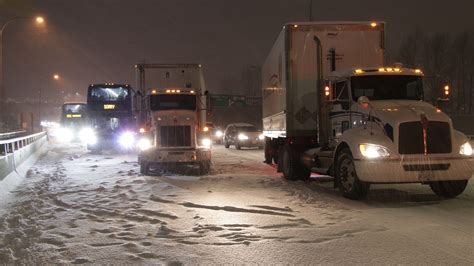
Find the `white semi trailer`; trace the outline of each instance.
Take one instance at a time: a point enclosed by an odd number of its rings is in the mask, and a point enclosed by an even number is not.
[[[424,100],[422,76],[422,70],[404,68],[399,64],[395,66],[384,66],[384,22],[303,22],[286,24],[281,31],[262,68],[263,88],[263,123],[265,139],[265,162],[278,164],[278,171],[283,173],[284,177],[291,180],[309,178],[312,172],[334,176],[335,186],[339,188],[343,196],[353,199],[365,197],[371,184],[384,183],[417,183],[428,184],[436,194],[445,197],[454,197],[462,193],[473,173],[472,149],[466,136],[453,128],[450,118],[439,109]]]
[[[140,149],[138,158],[141,173],[147,174],[150,168],[164,166],[189,165],[198,165],[201,173],[206,173],[210,170],[211,158],[211,152],[210,148],[211,142],[205,127],[206,107],[205,85],[200,64],[138,64],[136,67],[139,79],[139,87],[142,98],[139,119],[141,136],[138,143]]]

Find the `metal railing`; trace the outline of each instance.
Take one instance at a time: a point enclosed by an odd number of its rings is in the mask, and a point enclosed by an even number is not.
[[[12,153],[35,142],[36,141],[46,136],[46,132],[41,132],[39,133],[38,133],[26,136],[7,139],[1,140],[0,138],[0,157],[2,156],[6,156],[7,154]]]
[[[5,140],[18,137],[24,136],[26,133],[26,131],[14,131],[16,132],[0,133],[0,140]]]

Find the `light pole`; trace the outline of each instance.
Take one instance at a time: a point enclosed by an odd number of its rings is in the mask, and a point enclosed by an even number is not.
[[[4,83],[4,79],[3,58],[3,33],[7,26],[12,23],[16,21],[23,20],[28,20],[33,19],[35,20],[37,24],[41,25],[45,22],[43,17],[37,16],[39,17],[16,17],[6,21],[2,26],[0,29],[0,110],[2,110],[2,114],[0,116],[0,122],[4,122],[5,120],[5,115],[6,111],[4,109],[4,104],[6,101],[5,96],[6,98]]]

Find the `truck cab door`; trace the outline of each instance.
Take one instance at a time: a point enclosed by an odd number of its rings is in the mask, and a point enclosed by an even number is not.
[[[331,127],[330,139],[335,139],[339,137],[343,132],[351,127],[351,119],[352,113],[351,109],[352,105],[352,102],[349,96],[348,80],[339,80],[332,83],[332,103],[329,114]]]

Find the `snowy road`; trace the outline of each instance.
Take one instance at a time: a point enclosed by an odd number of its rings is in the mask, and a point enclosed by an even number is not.
[[[441,200],[432,194],[429,187],[418,185],[395,185],[373,186],[367,201],[355,202],[342,198],[327,179],[321,178],[306,182],[290,182],[283,180],[273,167],[262,164],[262,150],[245,150],[225,149],[221,146],[214,147],[213,168],[211,175],[201,177],[161,173],[151,176],[139,175],[135,155],[91,155],[79,146],[60,147],[52,145],[50,151],[33,166],[21,186],[14,192],[0,218],[0,263],[72,263],[197,264],[248,263],[271,264],[365,263],[372,264],[474,264],[474,186],[472,181],[466,192],[456,199]]]

